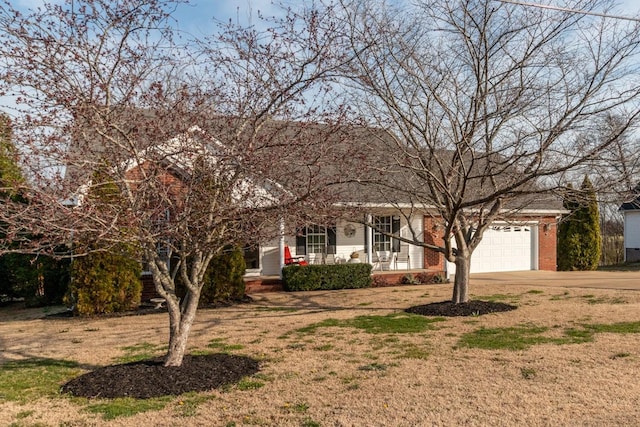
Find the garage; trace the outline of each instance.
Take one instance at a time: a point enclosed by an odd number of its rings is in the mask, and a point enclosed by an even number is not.
[[[529,225],[497,224],[487,229],[480,244],[473,253],[471,260],[471,273],[495,272],[504,271],[516,271],[537,269],[534,256],[535,252],[533,243],[537,240],[533,237],[536,228]],[[449,274],[455,274],[455,264],[447,263]]]

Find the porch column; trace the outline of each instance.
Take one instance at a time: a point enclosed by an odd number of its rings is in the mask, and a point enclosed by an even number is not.
[[[373,246],[373,230],[369,225],[365,225],[365,227],[366,239],[368,243],[367,250],[367,261],[368,263],[373,264],[372,260],[373,260],[372,254],[373,252],[372,248]],[[372,216],[371,214],[367,214],[367,223],[370,224],[372,223]]]
[[[285,218],[281,217],[279,227],[279,241],[278,245],[279,253],[279,267],[280,277],[282,280],[282,271],[285,265],[284,259],[285,255],[285,237],[284,233],[285,227],[284,219]]]

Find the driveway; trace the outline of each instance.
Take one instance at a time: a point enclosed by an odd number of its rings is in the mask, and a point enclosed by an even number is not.
[[[630,272],[590,271],[564,271],[560,272],[542,271],[520,271],[517,272],[481,273],[475,274],[471,274],[471,285],[486,284],[509,284],[562,287],[571,288],[591,288],[625,290],[640,290],[640,272],[636,271]]]

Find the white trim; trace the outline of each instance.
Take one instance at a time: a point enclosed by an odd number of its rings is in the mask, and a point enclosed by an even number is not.
[[[285,243],[286,245],[284,232],[285,230],[285,219],[281,216],[279,223],[279,236],[278,243],[279,263],[279,267],[280,277],[282,280],[282,271],[285,265]]]
[[[365,226],[365,232],[367,236],[367,257],[366,262],[371,263],[372,263],[373,257],[373,230],[370,226],[366,225]],[[372,218],[373,218],[371,214],[367,214],[367,223],[372,223]]]
[[[531,270],[539,270],[539,240],[540,236],[539,227],[539,223],[531,225]]]
[[[350,207],[373,208],[383,208],[399,210],[406,209],[418,209],[436,211],[436,208],[432,205],[421,204],[403,203],[391,204],[387,203],[365,202],[339,202],[332,204],[337,207]],[[564,208],[552,209],[535,209],[501,209],[499,213],[510,213],[521,216],[528,215],[540,215],[545,216],[566,214],[570,212]],[[465,209],[465,211],[470,212],[478,211],[478,209]]]

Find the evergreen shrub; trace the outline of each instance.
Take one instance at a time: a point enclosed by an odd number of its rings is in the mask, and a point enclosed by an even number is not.
[[[123,246],[118,250],[93,252],[85,256],[75,259],[72,264],[72,281],[67,295],[65,299],[67,303],[74,306],[74,313],[80,315],[91,315],[118,312],[136,309],[140,304],[142,285],[140,278],[141,272],[141,266],[135,253],[131,248]]]
[[[372,269],[372,265],[365,263],[358,264],[316,265],[299,266],[301,265],[291,265],[283,268],[283,290],[290,291],[328,290],[341,289],[353,289],[370,287],[372,283],[371,273]]]
[[[600,229],[600,218],[596,193],[590,180],[585,176],[580,189],[575,191],[570,185],[566,193],[563,205],[570,213],[563,218],[559,225],[558,234],[557,264],[559,270],[595,270],[598,266],[601,254],[602,241]]]
[[[213,257],[207,269],[201,294],[200,302],[204,304],[213,304],[230,301],[237,301],[242,299],[245,294],[245,283],[243,278],[246,270],[246,263],[241,248],[235,248],[232,250],[226,251],[219,255]]]

